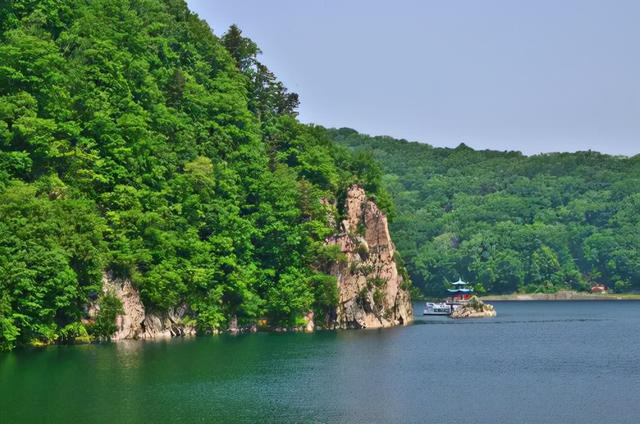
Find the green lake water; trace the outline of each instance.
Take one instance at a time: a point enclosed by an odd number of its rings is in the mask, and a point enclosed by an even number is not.
[[[417,322],[411,326],[381,330],[321,332],[310,334],[253,334],[144,342],[134,341],[99,345],[61,346],[0,354],[0,423],[260,423],[264,422],[341,423],[640,423],[640,302],[495,302],[499,316],[494,319],[455,321],[446,318],[417,316]],[[415,303],[416,313],[422,313],[422,304]]]

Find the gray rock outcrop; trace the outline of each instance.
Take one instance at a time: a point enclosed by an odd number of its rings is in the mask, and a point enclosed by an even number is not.
[[[451,313],[451,318],[457,319],[464,318],[476,318],[495,317],[496,313],[495,308],[491,304],[486,304],[480,300],[476,297],[473,297],[467,304],[454,310],[452,314]]]
[[[394,259],[395,249],[389,232],[387,218],[374,202],[368,199],[365,192],[361,187],[355,185],[349,188],[345,202],[345,218],[340,225],[340,232],[326,242],[338,246],[347,259],[333,264],[329,272],[337,277],[339,288],[339,303],[335,314],[333,326],[337,328],[376,328],[407,324],[413,320],[412,305],[408,289]]]
[[[135,339],[150,339],[164,337],[195,335],[195,327],[184,322],[188,311],[187,306],[183,305],[160,312],[152,311],[147,311],[141,300],[139,292],[130,280],[117,278],[106,272],[103,276],[103,283],[102,290],[104,294],[110,293],[114,295],[121,301],[124,313],[116,317],[116,332],[111,336],[112,340]],[[100,309],[97,302],[88,306],[88,314],[89,319],[95,318]]]

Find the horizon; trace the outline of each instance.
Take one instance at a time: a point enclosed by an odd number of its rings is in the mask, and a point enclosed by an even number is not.
[[[387,134],[368,134],[357,129],[349,127],[342,127],[338,128],[334,127],[324,127],[330,130],[344,130],[342,129],[352,130],[362,135],[373,138],[389,138],[399,142],[414,143],[423,145],[438,149],[448,149],[453,150],[463,145],[475,151],[481,152],[483,151],[505,153],[518,153],[526,157],[530,157],[547,155],[564,154],[593,153],[613,157],[625,159],[632,159],[636,157],[640,157],[640,152],[633,155],[617,154],[590,149],[585,150],[563,151],[549,151],[533,153],[526,153],[519,150],[508,149],[503,150],[492,148],[478,148],[462,142],[456,146],[441,146],[421,141],[402,138]],[[319,124],[311,123],[311,125],[323,125]]]
[[[262,49],[261,59],[291,90],[300,94],[299,120],[332,128],[349,127],[365,134],[387,135],[398,139],[413,140],[436,147],[454,148],[462,142],[476,150],[519,151],[528,156],[543,153],[595,151],[610,155],[632,157],[640,153],[640,85],[636,77],[640,72],[640,57],[634,54],[634,40],[640,39],[640,28],[634,24],[640,16],[640,4],[627,0],[611,5],[603,2],[571,0],[560,4],[547,0],[531,5],[513,4],[504,0],[494,0],[480,4],[467,0],[456,5],[407,0],[391,5],[378,1],[340,3],[334,0],[302,5],[290,0],[278,0],[275,5],[252,0],[242,2],[189,0],[189,7],[210,25],[216,35],[221,36],[233,22]]]

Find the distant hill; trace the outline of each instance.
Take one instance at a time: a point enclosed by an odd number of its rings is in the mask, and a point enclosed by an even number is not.
[[[442,294],[444,284],[460,277],[479,284],[490,293],[529,292],[551,292],[563,288],[588,289],[593,282],[601,282],[620,292],[640,288],[640,157],[616,157],[594,152],[560,153],[525,156],[518,152],[476,151],[462,144],[456,148],[436,148],[428,145],[385,137],[371,137],[346,128],[327,130],[333,140],[355,151],[368,152],[381,164],[384,174],[383,181],[396,206],[395,218],[391,226],[392,233],[414,283],[430,295]]]

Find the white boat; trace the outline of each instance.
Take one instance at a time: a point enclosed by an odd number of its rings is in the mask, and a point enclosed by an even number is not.
[[[423,315],[450,315],[452,311],[452,306],[446,303],[437,303],[427,302],[424,311]]]

